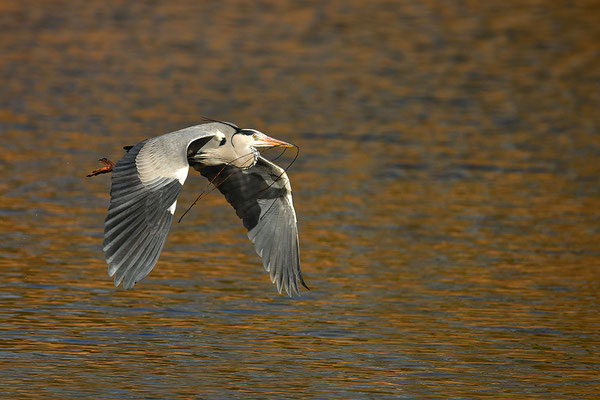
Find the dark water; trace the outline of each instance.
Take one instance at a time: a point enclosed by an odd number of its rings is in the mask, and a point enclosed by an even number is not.
[[[206,2],[4,1],[0,3],[0,159],[0,389],[3,398],[445,398],[576,399],[597,397],[600,390],[600,44],[600,9],[597,2],[491,1],[302,2]],[[303,270],[311,291],[292,299],[276,294],[237,217],[218,193],[205,198],[171,232],[157,268],[133,290],[114,289],[100,249],[109,189],[109,177],[84,178],[102,156],[118,159],[123,145],[198,123],[202,115],[225,119],[300,145],[300,157],[290,170],[299,220]],[[192,175],[187,181],[176,217],[206,185],[202,176]]]

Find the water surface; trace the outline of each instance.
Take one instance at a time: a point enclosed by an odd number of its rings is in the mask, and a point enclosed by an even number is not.
[[[2,141],[0,157],[0,388],[5,398],[409,398],[508,398],[512,399],[593,398],[600,389],[600,137],[598,132],[600,97],[600,10],[594,2],[561,3],[532,1],[453,2],[449,1],[341,2],[153,2],[52,1],[26,5],[9,1],[0,3],[0,126]],[[217,192],[205,198],[172,231],[155,270],[132,290],[116,289],[108,278],[101,248],[103,224],[109,199],[109,176],[85,178],[99,157],[120,158],[123,145],[198,123],[202,116],[225,119],[300,145],[300,156],[289,170],[299,222],[303,273],[312,290],[292,299],[276,293],[234,212]],[[205,179],[192,170],[179,202],[176,218],[204,187]],[[276,161],[286,166],[290,155]]]

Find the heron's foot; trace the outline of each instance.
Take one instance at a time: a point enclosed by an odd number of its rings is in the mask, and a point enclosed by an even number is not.
[[[103,163],[105,166],[95,170],[88,174],[87,177],[91,177],[97,175],[111,172],[115,164],[106,158],[102,158],[98,160]]]

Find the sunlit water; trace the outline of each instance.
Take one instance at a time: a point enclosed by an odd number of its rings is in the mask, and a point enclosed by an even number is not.
[[[141,2],[57,1],[25,6],[16,1],[0,3],[0,126],[2,135],[0,196],[0,390],[3,398],[514,398],[594,398],[600,390],[600,137],[598,133],[600,96],[600,11],[593,2],[558,5],[540,1],[461,3],[448,1],[287,4],[280,2]],[[300,156],[289,170],[299,222],[303,273],[311,289],[292,299],[276,293],[233,211],[217,192],[205,198],[172,230],[156,269],[132,290],[115,289],[107,275],[101,247],[103,223],[108,203],[109,177],[84,178],[101,157],[120,158],[123,145],[198,123],[202,115],[229,120],[301,146]],[[179,202],[177,218],[205,186],[204,178],[192,171]],[[276,161],[285,167],[293,154]]]

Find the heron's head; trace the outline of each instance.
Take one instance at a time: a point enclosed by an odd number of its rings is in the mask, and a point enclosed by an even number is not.
[[[291,144],[272,138],[259,131],[252,129],[241,129],[232,125],[226,124],[235,129],[225,129],[217,131],[214,136],[204,138],[197,142],[202,146],[192,150],[193,146],[188,147],[188,157],[192,156],[196,162],[198,161],[205,165],[231,164],[241,168],[249,168],[255,165],[259,153],[259,149],[274,147],[293,147]]]
[[[288,143],[272,138],[257,130],[251,129],[241,129],[231,135],[230,142],[238,158],[231,162],[235,165],[242,168],[247,168],[253,166],[259,154],[259,149],[263,148],[280,147],[292,147],[292,145]]]

